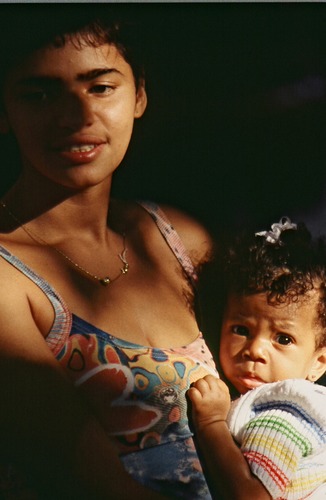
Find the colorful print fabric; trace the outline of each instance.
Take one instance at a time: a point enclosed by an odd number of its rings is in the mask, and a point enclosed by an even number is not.
[[[212,357],[201,335],[190,345],[175,349],[158,349],[141,346],[120,340],[94,327],[80,318],[73,316],[71,333],[58,357],[58,359],[90,404],[93,411],[109,434],[115,436],[126,468],[138,480],[148,486],[177,497],[192,498],[210,498],[194,445],[188,423],[186,398],[185,394],[191,383],[209,373],[216,373]]]
[[[94,327],[74,315],[71,333],[61,352],[57,357],[75,383],[87,396],[102,424],[111,434],[118,437],[122,453],[130,452],[164,443],[172,439],[169,435],[169,426],[173,426],[173,441],[178,437],[191,436],[188,424],[185,393],[193,381],[209,373],[215,373],[214,363],[201,335],[188,346],[176,349],[158,349],[139,346],[116,338]]]

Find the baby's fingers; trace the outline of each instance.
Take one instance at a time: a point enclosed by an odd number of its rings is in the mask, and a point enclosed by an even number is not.
[[[192,385],[192,387],[197,389],[202,395],[204,395],[212,391],[216,390],[216,384],[217,378],[212,376],[213,375],[208,375],[203,378],[199,379],[195,382]]]
[[[187,395],[192,403],[196,406],[198,403],[199,405],[202,400],[202,395],[200,391],[195,387],[193,387],[193,386],[189,388],[187,392]]]

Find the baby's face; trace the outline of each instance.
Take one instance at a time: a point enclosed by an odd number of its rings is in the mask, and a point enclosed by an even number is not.
[[[320,328],[317,318],[317,292],[313,291],[303,300],[287,305],[269,305],[265,293],[243,296],[231,295],[228,300],[222,326],[220,348],[220,360],[222,368],[226,377],[238,391],[242,394],[264,383],[268,383],[291,378],[298,378],[315,380],[321,376],[318,370],[321,363],[325,369],[326,357],[326,349],[316,351],[316,337],[319,333]]]

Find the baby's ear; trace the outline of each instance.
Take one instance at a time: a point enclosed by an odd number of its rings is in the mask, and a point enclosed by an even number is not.
[[[317,350],[315,354],[315,359],[307,376],[307,379],[313,382],[314,382],[320,378],[326,371],[326,347]]]
[[[5,134],[9,132],[10,130],[10,126],[6,115],[4,111],[3,111],[0,106],[0,132],[1,134]]]

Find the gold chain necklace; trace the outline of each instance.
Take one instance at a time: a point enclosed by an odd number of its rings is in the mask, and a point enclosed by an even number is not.
[[[100,283],[101,285],[106,286],[117,280],[120,276],[126,274],[129,269],[129,265],[127,261],[126,256],[127,250],[125,242],[125,234],[123,234],[123,248],[122,252],[117,255],[122,263],[124,267],[120,268],[120,273],[115,277],[111,279],[107,276],[102,278],[98,276],[91,273],[77,263],[57,247],[51,245],[42,238],[27,228],[7,206],[4,202],[0,201],[0,204],[2,207],[15,222],[19,224],[19,225],[31,239],[37,243],[51,248],[65,259],[71,264],[80,272],[88,277],[93,279]]]

